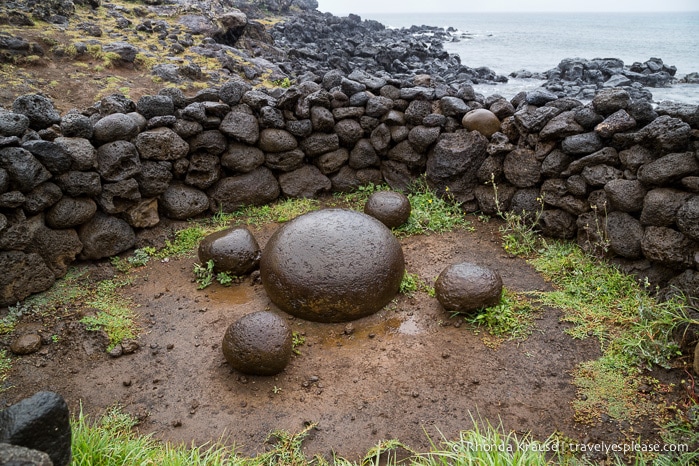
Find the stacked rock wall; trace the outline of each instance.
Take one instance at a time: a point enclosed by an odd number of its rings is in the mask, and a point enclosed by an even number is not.
[[[173,87],[134,102],[120,95],[108,96],[90,108],[59,115],[48,98],[36,94],[18,97],[10,110],[0,112],[0,294],[0,305],[6,306],[49,287],[75,259],[96,260],[133,248],[137,230],[156,226],[162,217],[180,220],[275,201],[279,196],[311,197],[332,191],[350,191],[365,183],[386,182],[395,189],[404,189],[423,173],[432,188],[461,202],[466,211],[493,214],[499,209],[535,214],[543,208],[539,224],[544,233],[555,237],[574,238],[587,247],[603,249],[631,271],[639,271],[660,282],[683,273],[696,282],[699,253],[699,107],[664,103],[656,108],[646,101],[634,101],[625,90],[602,90],[589,105],[539,89],[511,99],[478,96],[468,84],[457,89],[420,75],[410,82],[376,77],[359,71],[346,76],[332,70],[317,83],[309,81],[284,89],[253,89],[243,81],[232,81],[217,89],[206,89],[190,99]],[[461,121],[470,110],[488,108],[500,121],[500,131],[479,130],[479,120]]]

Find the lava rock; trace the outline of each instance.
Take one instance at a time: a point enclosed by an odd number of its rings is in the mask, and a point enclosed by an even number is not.
[[[231,212],[245,205],[263,205],[271,202],[279,197],[280,191],[279,183],[271,171],[265,167],[259,167],[251,172],[221,179],[208,192],[211,199],[211,210],[215,212],[221,211],[226,212]]]
[[[6,443],[0,443],[0,464],[4,466],[20,465],[23,466],[53,466],[54,463],[51,460],[48,454],[40,451]]]
[[[364,213],[377,219],[389,228],[396,228],[408,221],[411,211],[411,205],[409,200],[404,194],[393,191],[380,191],[372,194],[367,200],[364,206]]]
[[[119,140],[104,144],[97,149],[97,171],[105,181],[115,182],[125,180],[134,176],[140,172],[141,166],[138,152],[135,146],[131,142]]]
[[[90,221],[82,226],[79,231],[79,238],[83,245],[83,250],[80,257],[85,260],[94,260],[113,256],[129,249],[134,246],[136,240],[134,232],[130,225],[120,218],[105,215],[101,213],[97,213]]]
[[[71,436],[70,417],[68,407],[64,399],[56,393],[46,391],[38,393],[11,406],[0,413],[0,442],[17,445],[47,453],[55,466],[68,466],[71,461]]]
[[[288,365],[292,352],[292,333],[288,325],[283,318],[276,314],[268,311],[258,311],[247,315],[230,325],[225,332],[222,343],[222,351],[227,362],[235,369],[246,374],[266,376],[278,374]]]
[[[435,291],[437,299],[448,312],[469,313],[485,307],[492,306],[500,302],[503,285],[502,280],[498,272],[490,268],[471,263],[465,262],[448,266],[440,274],[435,283]]]
[[[339,209],[325,209],[300,216],[283,226],[270,238],[263,253],[260,268],[262,282],[271,300],[284,311],[304,319],[323,322],[339,322],[353,320],[376,312],[392,300],[399,288],[405,271],[404,257],[400,244],[387,227],[372,217],[355,211]]]
[[[51,178],[51,173],[28,151],[24,149],[15,147],[11,147],[0,150],[0,168],[6,170],[9,175],[10,182],[21,192],[26,193]]]
[[[32,129],[37,130],[43,129],[55,124],[60,123],[61,119],[60,115],[54,107],[53,102],[45,96],[37,94],[26,94],[16,98],[12,106],[14,113],[22,114],[28,117],[29,121],[29,125]]]
[[[209,207],[209,200],[205,192],[190,186],[179,184],[172,184],[165,190],[160,199],[160,204],[166,217],[178,220],[183,220],[197,216],[206,211]]]
[[[14,305],[31,294],[43,291],[52,286],[55,281],[55,277],[53,273],[44,262],[40,255],[33,253],[28,254],[20,251],[0,251],[0,268],[3,272],[0,276],[0,306]]]
[[[175,108],[173,100],[169,95],[153,95],[151,96],[147,95],[141,97],[136,104],[136,110],[148,120],[154,117],[160,116],[173,115]]]
[[[21,137],[29,127],[30,122],[28,117],[22,113],[5,112],[0,114],[0,136],[16,136]]]
[[[696,241],[699,241],[699,196],[694,196],[687,201],[677,212],[677,224],[681,232],[685,234],[688,237]]]
[[[494,113],[485,109],[476,109],[470,111],[463,116],[462,123],[465,128],[470,131],[477,131],[489,138],[496,132],[500,131],[500,121]]]
[[[245,275],[258,268],[261,255],[261,249],[251,232],[247,229],[242,227],[223,230],[210,234],[201,241],[198,248],[198,256],[201,263],[206,263],[211,259],[214,264],[214,272],[227,272],[235,276]]]
[[[42,344],[41,336],[36,333],[28,333],[19,336],[14,339],[10,345],[10,350],[17,355],[25,355],[33,353],[37,351],[41,348]]]
[[[94,124],[93,131],[93,136],[96,142],[101,144],[118,140],[130,140],[139,134],[139,128],[133,117],[123,113],[113,113],[99,120]]]

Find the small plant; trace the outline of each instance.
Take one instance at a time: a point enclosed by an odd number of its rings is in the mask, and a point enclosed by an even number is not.
[[[275,86],[283,88],[287,88],[291,87],[292,83],[290,79],[288,77],[284,77],[286,78],[271,81]]]
[[[93,315],[84,317],[79,321],[84,324],[89,331],[104,331],[109,338],[110,342],[108,352],[125,339],[132,339],[136,337],[139,328],[136,322],[136,313],[132,310],[133,302],[119,295],[118,290],[131,282],[127,281],[106,280],[99,283],[96,289],[89,298],[88,305],[98,311]]]
[[[542,239],[538,234],[536,227],[540,219],[543,212],[544,202],[542,197],[537,198],[540,207],[533,216],[523,211],[519,213],[509,211],[505,212],[502,211],[498,195],[498,189],[494,179],[494,174],[491,174],[491,179],[489,183],[493,186],[495,202],[498,216],[504,220],[505,224],[499,228],[501,235],[502,233],[503,247],[506,252],[515,256],[529,256],[539,249]]]
[[[414,181],[409,190],[407,196],[411,205],[411,214],[407,222],[395,230],[399,236],[409,236],[421,234],[440,233],[451,231],[458,228],[472,228],[460,206],[455,202],[447,186],[444,197],[438,196],[427,184],[424,176]]]
[[[422,291],[433,297],[435,292],[433,287],[424,281],[416,274],[410,273],[406,271],[399,287],[399,293],[403,294],[409,297],[413,296],[417,292]]]
[[[214,261],[209,259],[204,265],[198,263],[194,264],[194,269],[193,271],[198,285],[197,289],[201,290],[209,286],[213,283],[214,277]]]
[[[196,224],[192,226],[178,231],[175,234],[174,240],[166,240],[165,247],[156,253],[155,257],[163,259],[167,257],[180,257],[188,255],[192,253],[202,239],[206,236],[207,232],[201,225]]]
[[[292,349],[293,353],[297,355],[301,355],[301,351],[297,348],[299,347],[306,343],[306,339],[303,335],[298,332],[294,331],[293,333],[292,331]]]
[[[483,341],[489,346],[496,347],[505,340],[524,340],[531,334],[535,309],[526,297],[503,288],[502,295],[499,303],[493,306],[485,308],[475,313],[465,317],[465,321],[477,327],[485,328],[492,338]]]
[[[5,389],[4,385],[7,378],[12,367],[12,362],[5,349],[0,349],[0,393],[2,393]]]
[[[204,264],[195,264],[193,271],[199,290],[206,288],[214,283],[214,279],[220,284],[224,286],[229,286],[239,278],[232,275],[228,272],[224,272],[214,273],[215,264],[213,260],[211,259]]]
[[[283,389],[275,385],[272,389],[272,393],[276,395],[277,394],[281,393]]]

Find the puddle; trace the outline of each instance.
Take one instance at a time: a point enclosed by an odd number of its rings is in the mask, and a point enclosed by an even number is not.
[[[254,297],[254,289],[247,283],[243,283],[238,285],[234,285],[229,287],[217,287],[208,292],[209,297],[211,300],[221,304],[230,305],[237,305],[244,304],[251,301]]]

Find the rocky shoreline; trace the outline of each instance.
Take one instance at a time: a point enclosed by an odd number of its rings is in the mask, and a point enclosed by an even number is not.
[[[451,86],[506,83],[508,76],[498,75],[487,67],[473,67],[462,63],[460,57],[445,50],[444,43],[460,40],[458,31],[425,25],[392,30],[376,21],[363,19],[356,15],[341,17],[319,12],[315,0],[268,1],[264,2],[205,0],[148,1],[130,8],[99,0],[56,0],[40,3],[17,0],[0,6],[0,24],[22,28],[35,26],[38,21],[44,21],[80,35],[80,40],[46,46],[9,33],[0,33],[0,63],[37,62],[37,57],[80,58],[100,47],[102,55],[111,57],[110,66],[146,69],[158,80],[175,85],[204,82],[211,86],[220,86],[232,77],[241,76],[254,85],[273,82],[318,80],[328,71],[340,69],[345,75],[357,70],[382,79],[408,80],[417,75],[426,74],[439,83]],[[564,58],[557,67],[544,73],[537,73],[521,70],[511,73],[509,77],[542,79],[541,86],[560,97],[572,97],[589,100],[602,88],[622,88],[636,99],[652,100],[649,88],[669,86],[676,82],[676,68],[656,58],[627,65],[617,58]],[[699,82],[699,76],[693,73],[684,78],[686,82]],[[98,9],[106,11],[106,18],[98,18]]]

